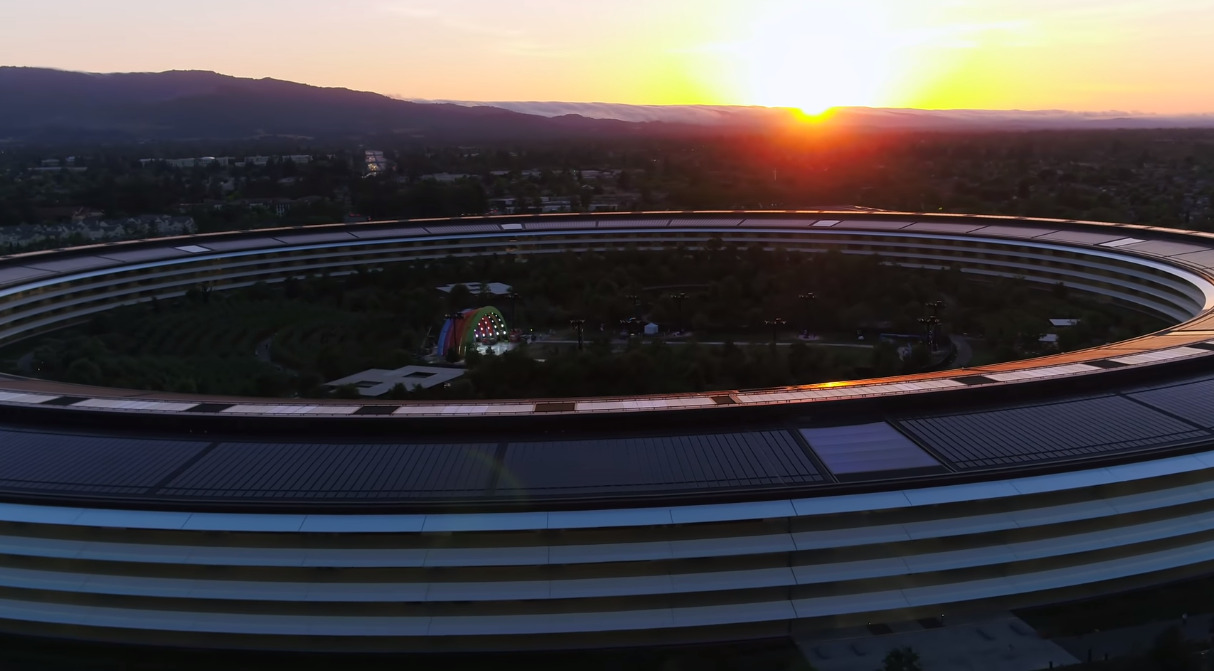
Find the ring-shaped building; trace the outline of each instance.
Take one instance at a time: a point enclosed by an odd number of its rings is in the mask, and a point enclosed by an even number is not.
[[[1163,318],[1172,325],[1156,333],[1096,348],[1028,360],[897,377],[782,388],[632,397],[414,403],[217,397],[74,385],[16,377],[0,378],[0,631],[42,637],[195,648],[378,651],[502,650],[640,645],[796,635],[800,631],[1056,602],[1208,574],[1214,559],[1214,235],[1120,224],[955,215],[815,212],[671,212],[419,220],[200,235],[14,255],[0,259],[0,344],[74,324],[115,307],[180,296],[200,284],[219,291],[283,279],[454,256],[564,254],[626,249],[683,249],[734,243],[800,252],[878,255],[885,263],[1055,284]]]

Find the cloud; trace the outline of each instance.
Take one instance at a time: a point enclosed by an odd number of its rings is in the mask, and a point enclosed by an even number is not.
[[[936,27],[913,29],[900,33],[896,40],[898,47],[926,47],[964,49],[976,48],[988,46],[1029,46],[1036,43],[1034,27],[1030,21],[1021,19],[984,22],[964,22],[948,24]]]
[[[499,53],[530,56],[553,57],[565,53],[555,45],[540,41],[526,39],[527,32],[521,28],[507,24],[494,24],[491,16],[483,16],[483,12],[464,12],[453,9],[449,4],[442,13],[434,9],[430,2],[424,5],[408,0],[400,0],[382,5],[383,11],[397,16],[426,23],[428,30],[444,31],[479,38],[479,46]],[[476,15],[479,19],[467,18]]]
[[[463,18],[473,13],[450,10],[440,12],[433,8],[432,4],[423,5],[405,0],[400,0],[381,5],[383,11],[401,17],[434,23],[439,27],[470,34],[489,36],[514,36],[521,35],[523,31],[517,28],[506,25],[495,25],[490,22],[475,21]]]
[[[389,13],[409,18],[422,19],[434,19],[438,18],[439,14],[432,6],[420,6],[412,2],[390,2],[381,6],[382,10]]]
[[[566,57],[575,52],[557,44],[521,39],[506,41],[494,46],[499,53],[540,58],[557,58]]]

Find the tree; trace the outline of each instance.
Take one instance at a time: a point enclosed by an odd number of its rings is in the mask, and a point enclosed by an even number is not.
[[[897,374],[903,365],[896,346],[888,341],[879,341],[873,345],[871,360],[872,375],[880,377]]]
[[[465,352],[465,364],[468,369],[472,369],[481,364],[485,357],[480,352],[476,345],[469,345]],[[493,350],[489,350],[490,354]]]
[[[911,346],[909,354],[903,362],[903,370],[907,373],[919,372],[927,368],[931,362],[932,355],[927,345],[923,343],[916,343]]]
[[[1179,628],[1174,625],[1163,632],[1156,638],[1150,653],[1150,657],[1159,671],[1187,671],[1196,667],[1191,658],[1190,651]]]
[[[334,390],[333,395],[336,398],[353,400],[362,398],[357,387],[352,384],[346,384],[338,387]]]
[[[885,657],[881,667],[876,671],[924,671],[918,654],[911,647],[902,647],[890,650]]]
[[[448,305],[453,310],[459,310],[471,307],[473,295],[466,285],[462,284],[457,284],[449,291]]]
[[[391,388],[386,397],[391,400],[405,400],[409,398],[409,391],[404,384],[398,382]]]

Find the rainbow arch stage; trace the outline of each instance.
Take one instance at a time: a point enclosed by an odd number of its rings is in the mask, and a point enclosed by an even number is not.
[[[505,320],[500,311],[490,305],[479,308],[470,308],[454,313],[445,320],[438,335],[436,352],[438,356],[443,357],[453,350],[462,358],[468,346],[487,340],[496,341],[508,335]]]

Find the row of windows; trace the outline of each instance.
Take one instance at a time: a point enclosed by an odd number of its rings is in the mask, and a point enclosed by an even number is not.
[[[1025,248],[1014,243],[1002,244],[941,238],[919,239],[884,235],[816,234],[811,238],[791,232],[773,233],[753,233],[741,231],[723,236],[724,241],[741,244],[780,239],[790,245],[801,245],[809,241],[843,249],[879,252],[910,246],[918,249],[964,250],[970,256],[988,253],[1008,255],[1010,246],[1015,246],[1015,255],[1044,259],[1050,257],[1079,260],[1091,259],[1093,255],[1050,248]],[[618,247],[641,241],[667,243],[686,241],[702,242],[718,236],[717,232],[674,232],[660,231],[628,234],[624,238],[618,233],[606,234],[602,231],[588,231],[580,234],[549,235],[539,238],[509,239],[506,248],[526,251],[538,245],[547,246],[573,241],[585,244],[598,244]],[[192,261],[189,265],[230,267],[262,260],[274,260],[279,264],[293,263],[297,259],[312,259],[320,256],[347,255],[351,258],[375,258],[369,247],[345,245],[318,249],[314,248],[284,251],[270,250],[246,256]],[[373,247],[390,254],[412,249],[440,248],[457,253],[489,248],[502,249],[502,235],[490,237],[455,240],[422,239],[413,241],[388,243],[391,247]],[[1102,257],[1101,263],[1163,278],[1173,278],[1166,271],[1132,262]],[[152,276],[146,269],[132,270],[117,269],[109,277]],[[30,290],[29,295],[49,291],[50,286]]]
[[[98,311],[99,307],[116,306],[155,296],[164,296],[168,294],[181,294],[191,283],[182,281],[175,286],[161,285],[157,287],[115,290],[93,300],[74,300],[69,303],[50,304],[39,309],[22,311],[13,319],[6,321],[7,335],[11,336],[26,330],[19,327],[23,324],[37,326],[39,330],[44,330],[48,321],[63,321],[75,319],[85,312],[90,313]],[[1128,287],[1123,284],[1088,280],[1079,285],[1072,277],[1047,274],[1038,278],[1049,282],[1066,280],[1078,290],[1088,291],[1116,298],[1136,297],[1135,303],[1154,312],[1167,313],[1158,295]],[[976,263],[971,270],[988,274],[1012,277],[1019,275],[1002,266]],[[221,290],[230,284],[249,284],[247,272],[220,280],[217,285]],[[268,268],[261,271],[264,275],[261,279],[281,279],[284,274],[281,268]],[[307,269],[313,271],[320,271],[341,267],[336,264],[322,264]]]
[[[427,242],[432,244],[392,243],[390,247],[364,246],[265,252],[236,258],[202,259],[185,264],[164,265],[164,270],[121,270],[107,275],[54,284],[15,294],[0,309],[0,319],[11,317],[10,326],[46,316],[78,311],[82,305],[161,293],[168,288],[253,275],[280,276],[352,265],[372,265],[423,258],[437,258],[502,252],[502,239],[471,239]],[[862,243],[853,236],[832,236],[837,242],[829,245],[830,237],[821,236],[809,241],[803,237],[781,239],[790,251],[820,252],[827,248],[844,252],[930,260],[945,265],[961,261],[965,268],[990,268],[1011,276],[1021,274],[1072,282],[1078,277],[1086,284],[1108,291],[1156,301],[1165,296],[1176,305],[1193,309],[1192,288],[1179,283],[1176,277],[1153,268],[1113,259],[1035,248],[1028,255],[1023,247],[1011,252],[1004,246],[977,244],[978,248],[991,250],[967,255],[962,259],[948,255],[940,241],[912,241],[884,236],[867,236]],[[600,231],[594,236],[564,236],[511,243],[517,253],[568,251],[568,241],[561,243],[560,238],[575,238],[584,245],[600,244],[613,249],[653,249],[685,242],[689,237],[702,244],[713,236],[703,233],[672,236],[668,233],[625,238],[615,235],[604,237]],[[1099,262],[1098,266],[1045,259],[1025,260],[1039,255]],[[1167,282],[1150,281],[1141,275],[1162,276]],[[1107,282],[1094,279],[1095,274],[1115,281]],[[887,244],[876,244],[874,238],[883,239]],[[1119,268],[1133,272],[1124,274],[1117,272]]]
[[[22,296],[21,300],[11,301],[3,314],[8,313],[19,306],[31,308],[69,296],[76,298],[100,294],[112,294],[113,289],[163,286],[168,278],[174,279],[176,284],[203,282],[235,272],[238,266],[227,265],[196,269],[193,273],[155,273],[128,283],[114,282],[95,283],[85,288],[60,290],[40,301],[30,301],[27,296]],[[244,269],[244,273],[276,272],[282,274],[320,267],[359,265],[380,262],[405,260],[403,256],[386,252],[358,257],[328,255],[328,261],[319,266],[315,257],[308,261],[303,258],[286,263],[271,260],[264,263],[245,262],[238,265]],[[952,258],[918,254],[908,254],[907,250],[894,250],[875,248],[869,245],[847,246],[843,251],[864,252],[894,256],[915,256],[943,263],[952,262]],[[1125,286],[1124,279],[1119,275],[1094,268],[1076,265],[1055,265],[1051,263],[1045,267],[1058,267],[1079,275],[1103,274],[1121,280],[1116,286]],[[1043,268],[1035,265],[1023,265],[1018,257],[1003,256],[990,258],[1039,275]],[[460,249],[449,249],[447,254],[474,254],[478,250]],[[1170,284],[1158,285],[1157,289],[1167,292],[1175,292],[1177,286]],[[1054,277],[1065,277],[1065,273],[1044,273]],[[973,265],[978,260],[967,260],[966,265]]]

